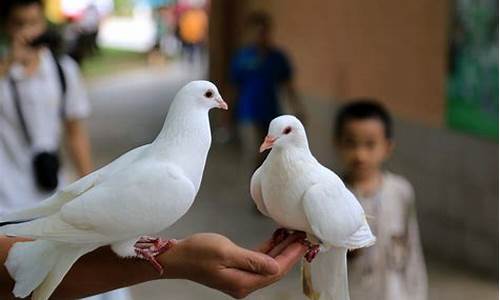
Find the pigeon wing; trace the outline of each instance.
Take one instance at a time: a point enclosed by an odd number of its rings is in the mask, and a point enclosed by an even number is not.
[[[261,177],[262,167],[259,167],[254,173],[251,179],[250,188],[250,190],[251,196],[257,207],[260,212],[266,216],[270,217],[269,216],[267,209],[264,202],[262,194],[261,181]]]
[[[64,187],[45,200],[40,202],[35,206],[15,211],[0,217],[0,223],[11,222],[23,220],[30,220],[50,215],[58,212],[63,205],[81,195],[89,190],[105,179],[116,171],[122,168],[137,158],[148,145],[145,145],[134,149],[126,153],[111,163],[96,171]]]
[[[178,168],[160,163],[156,164],[139,164],[130,166],[104,183],[88,191],[62,207],[60,212],[50,216],[19,224],[14,224],[0,227],[0,233],[25,237],[72,243],[87,243],[106,244],[136,236],[156,233],[172,224],[186,212],[195,195],[193,184],[182,174]]]
[[[348,248],[349,241],[352,235],[358,231],[363,226],[364,214],[363,210],[353,195],[345,187],[336,186],[332,184],[319,183],[310,187],[303,196],[303,205],[306,216],[313,232],[318,239],[332,246]]]
[[[104,235],[130,237],[130,236],[156,233],[171,225],[187,212],[195,197],[196,193],[193,183],[185,176],[181,169],[170,163],[164,163],[148,159],[146,162],[138,162],[116,175],[110,180],[95,188],[62,207],[61,216],[64,221],[80,229],[93,231]]]

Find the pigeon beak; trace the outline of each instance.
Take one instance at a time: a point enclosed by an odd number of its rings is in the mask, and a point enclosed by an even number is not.
[[[226,102],[221,98],[218,98],[217,101],[218,104],[218,108],[220,108],[224,110],[228,110],[228,106]]]
[[[264,140],[260,147],[260,153],[261,153],[268,149],[272,148],[274,143],[277,139],[278,138],[274,137],[267,135]]]

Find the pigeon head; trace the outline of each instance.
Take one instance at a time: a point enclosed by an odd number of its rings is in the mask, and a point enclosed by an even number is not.
[[[294,147],[292,146],[301,147],[308,147],[307,139],[304,126],[302,124],[299,119],[294,116],[290,115],[284,115],[276,118],[271,121],[269,128],[268,133],[260,147],[260,152],[264,151],[271,148],[277,148]]]
[[[228,105],[222,98],[216,86],[212,82],[201,80],[196,81],[192,81],[184,86],[177,95],[182,96],[183,101],[190,102],[189,104],[200,105],[205,108],[209,110],[213,108],[220,108],[226,110],[228,109]]]

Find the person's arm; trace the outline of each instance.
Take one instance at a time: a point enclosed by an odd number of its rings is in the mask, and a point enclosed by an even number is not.
[[[229,78],[231,83],[236,86],[239,86],[242,82],[244,78],[245,70],[242,66],[241,61],[242,54],[242,50],[239,50],[232,58],[229,64]]]
[[[83,121],[78,119],[69,119],[64,122],[67,144],[70,153],[78,172],[78,176],[82,177],[88,174],[93,171],[93,164],[91,156],[91,148],[88,134]]]
[[[304,238],[304,234],[295,234],[274,248],[269,240],[255,251],[247,250],[236,245],[222,235],[208,233],[194,235],[179,241],[168,251],[162,254],[157,258],[166,271],[161,278],[156,270],[145,260],[133,258],[128,259],[120,258],[106,246],[84,256],[74,265],[54,293],[54,299],[74,299],[93,295],[119,288],[157,279],[187,279],[221,291],[236,298],[242,298],[250,293],[273,283],[283,277],[304,254],[308,248],[298,241]],[[14,283],[4,266],[8,251],[14,243],[23,240],[18,238],[0,237],[0,299],[14,299],[11,293]]]

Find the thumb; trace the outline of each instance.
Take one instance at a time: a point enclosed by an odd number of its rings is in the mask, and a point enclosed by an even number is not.
[[[239,248],[238,251],[234,252],[231,258],[232,264],[230,267],[236,268],[245,271],[258,274],[267,275],[273,275],[279,273],[280,269],[279,265],[274,259],[269,256],[262,253],[249,250],[243,248]]]

